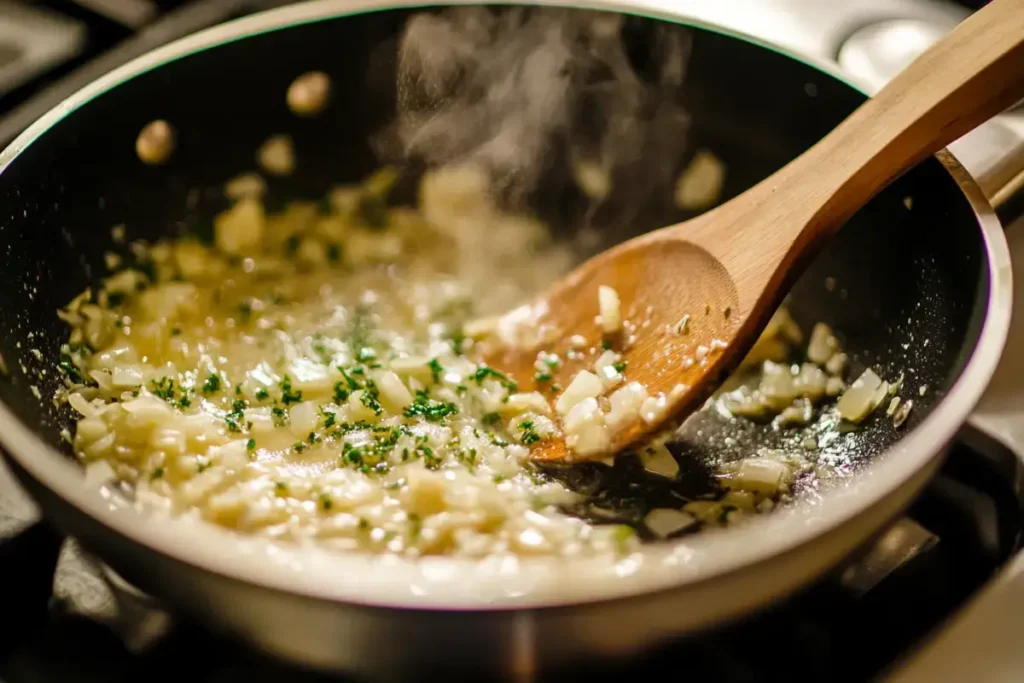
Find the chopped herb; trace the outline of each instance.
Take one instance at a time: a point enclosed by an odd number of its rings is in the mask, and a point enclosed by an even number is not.
[[[220,391],[221,387],[221,378],[216,373],[211,373],[206,379],[202,387],[202,392],[205,394],[211,394]]]
[[[242,302],[238,307],[240,314],[241,322],[246,323],[248,322],[251,316],[252,308],[250,302]]]
[[[409,529],[409,534],[412,539],[418,538],[422,529],[422,519],[417,513],[408,513]]]
[[[282,408],[275,405],[272,409],[273,423],[279,427],[287,424],[289,419],[288,413]]]
[[[613,342],[608,338],[602,340],[601,345],[602,350],[611,350],[613,347]]]
[[[159,379],[151,381],[151,387],[154,394],[159,398],[165,401],[170,402],[174,400],[175,394],[174,380],[168,377],[163,377]]]
[[[436,384],[440,382],[441,375],[444,371],[444,367],[442,366],[437,358],[433,358],[428,364],[432,374],[433,382]]]
[[[357,353],[357,361],[364,363],[368,361],[375,360],[377,357],[377,353],[373,348],[369,347],[361,347]]]
[[[286,405],[293,403],[297,403],[302,401],[302,391],[293,391],[290,377],[286,374],[281,382],[280,387],[282,391],[282,402]]]
[[[256,446],[256,443],[254,439],[250,438],[247,443],[246,446],[247,450],[250,451],[255,450]]]
[[[90,382],[82,373],[70,353],[62,351],[59,358],[59,370],[69,381],[75,384],[86,384]]]
[[[624,524],[622,525],[618,525],[613,534],[613,540],[617,543],[617,548],[620,553],[626,552],[628,548],[627,544],[631,538],[635,537],[636,533],[635,529],[630,526]]]
[[[500,418],[500,414],[496,412],[492,412],[484,415],[482,419],[483,423],[487,425],[493,425],[499,422]]]
[[[372,382],[367,382],[366,386],[360,396],[360,403],[365,407],[372,411],[377,415],[383,414],[383,409],[379,402],[379,393],[375,386]]]
[[[177,327],[173,327],[171,330],[171,335],[173,336],[177,336],[181,334],[181,328]]]
[[[188,394],[188,390],[183,388],[179,395],[176,389],[174,379],[167,377],[163,377],[159,379],[151,381],[151,391],[159,398],[178,408],[188,408],[191,404],[191,400]]]
[[[520,441],[525,445],[530,445],[541,440],[540,436],[535,430],[534,422],[530,420],[525,420],[518,425],[518,426],[522,433],[521,434]]]
[[[535,374],[534,379],[535,382],[540,383],[551,381],[552,377],[551,373],[545,372],[539,372]]]
[[[333,501],[330,496],[330,495],[326,493],[322,493],[318,498],[319,506],[324,510],[330,510],[333,506]]]
[[[335,403],[340,404],[347,400],[350,394],[350,392],[345,382],[339,381],[334,384],[334,394],[333,396]]]
[[[504,374],[486,365],[481,365],[471,378],[479,385],[488,377],[493,377],[500,381],[500,384],[511,392],[517,391],[518,387],[517,383],[509,378]]]
[[[466,337],[463,331],[461,329],[453,332],[450,337],[449,340],[452,350],[455,355],[460,356],[463,354],[463,348]]]
[[[336,419],[336,413],[328,411],[323,412],[324,421],[323,426],[325,429],[329,429],[335,425]]]
[[[226,414],[224,419],[229,431],[234,432],[242,432],[241,423],[244,417],[244,411],[248,405],[244,399],[235,399],[232,403],[232,410]]]
[[[260,401],[267,399],[269,396],[269,391],[265,388],[261,388],[256,391],[255,396]]]
[[[306,449],[306,445],[303,441],[298,441],[293,444],[292,448],[298,453],[302,452]]]
[[[405,417],[410,418],[421,417],[430,422],[439,422],[450,416],[458,413],[457,407],[453,403],[437,401],[429,398],[426,392],[417,392],[415,401],[407,407],[404,412]]]
[[[613,367],[617,373],[622,374],[624,373],[627,367],[627,361],[620,361],[613,363]]]

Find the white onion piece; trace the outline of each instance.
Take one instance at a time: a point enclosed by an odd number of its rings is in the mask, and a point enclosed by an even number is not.
[[[829,361],[838,348],[838,343],[834,336],[830,327],[823,323],[817,323],[812,330],[807,350],[807,357],[810,361],[819,365],[824,365]]]
[[[644,524],[652,533],[660,538],[664,538],[690,527],[697,523],[696,518],[684,511],[668,508],[654,508],[644,518]]]
[[[257,153],[257,161],[262,168],[269,173],[279,176],[290,175],[295,169],[295,154],[292,139],[287,135],[274,135],[267,139],[259,149]]]
[[[832,355],[832,357],[826,362],[825,367],[829,374],[836,376],[841,375],[845,368],[848,361],[848,357],[846,353],[839,352]]]
[[[581,160],[572,164],[573,175],[579,188],[588,198],[596,200],[604,200],[610,194],[612,187],[611,175],[600,163],[593,161]]]
[[[678,207],[690,210],[697,210],[709,207],[718,200],[724,183],[725,173],[725,166],[715,155],[708,151],[700,150],[677,180],[674,195],[675,201]]]
[[[121,365],[114,368],[112,373],[111,380],[112,386],[119,388],[131,388],[141,386],[144,382],[144,367],[137,365]]]
[[[622,328],[622,320],[620,306],[620,299],[616,290],[610,287],[602,285],[598,289],[599,315],[599,323],[603,331],[607,334],[613,334],[619,332]]]
[[[752,394],[747,387],[742,387],[726,394],[723,398],[722,404],[732,415],[751,418],[764,416],[766,412],[766,407],[760,400],[758,395]]]
[[[318,418],[317,403],[313,401],[305,401],[292,406],[289,412],[289,422],[291,432],[297,437],[304,438],[317,427]]]
[[[565,416],[563,422],[563,427],[568,435],[570,435],[583,429],[590,423],[604,424],[604,416],[596,399],[590,396],[574,406]]]
[[[771,458],[754,457],[743,460],[740,464],[735,474],[730,477],[728,483],[729,488],[733,488],[769,496],[775,495],[782,488],[788,484],[792,476],[792,469],[784,463]]]
[[[645,399],[640,407],[640,417],[649,424],[655,423],[663,416],[667,409],[667,397],[660,393],[656,396],[652,396]]]
[[[840,398],[837,404],[840,416],[845,420],[857,424],[864,420],[877,405],[875,398],[876,392],[882,384],[882,379],[869,367],[862,374],[847,390]]]
[[[901,399],[898,395],[891,398],[886,411],[886,414],[888,417],[892,417],[900,405]]]
[[[893,418],[893,423],[895,427],[900,427],[907,419],[913,407],[913,400],[907,400],[897,409]]]
[[[647,397],[646,389],[640,384],[636,382],[631,382],[612,393],[609,397],[609,409],[605,416],[606,423],[612,433],[616,433],[636,420],[639,416],[641,406]]]
[[[79,393],[71,393],[68,397],[68,402],[73,409],[84,417],[89,417],[97,414],[96,408],[90,403]]]
[[[588,398],[595,398],[601,395],[604,389],[602,382],[596,375],[584,370],[577,374],[567,388],[557,399],[555,407],[557,412],[562,415],[566,415],[575,405]]]
[[[643,449],[640,453],[640,460],[645,470],[654,474],[668,478],[673,479],[677,476],[680,470],[679,465],[667,447],[662,443],[657,443]]]
[[[610,447],[611,443],[607,428],[602,424],[594,422],[588,422],[580,427],[578,431],[568,435],[566,439],[566,444],[569,449],[583,456],[591,456],[607,452]]]
[[[88,463],[85,467],[85,473],[84,484],[87,489],[97,489],[112,481],[116,478],[116,474],[113,468],[107,460],[98,460]]]
[[[888,395],[889,390],[889,386],[888,382],[883,380],[875,392],[872,398],[872,405],[871,410],[872,412],[877,409]]]
[[[502,414],[519,414],[528,412],[532,412],[544,415],[550,414],[551,410],[550,406],[546,398],[540,392],[531,392],[527,393],[519,393],[509,396],[507,401],[502,402],[497,411]]]
[[[838,377],[831,377],[827,380],[826,387],[826,395],[833,397],[838,396],[845,390],[846,386],[842,379]]]
[[[778,419],[779,425],[784,427],[795,426],[803,426],[809,424],[813,416],[813,407],[809,399],[805,398],[799,398],[792,405],[783,410]]]
[[[378,374],[376,380],[379,389],[381,401],[388,410],[394,413],[400,413],[413,402],[413,397],[396,373],[389,371],[385,371]]]
[[[429,365],[430,359],[425,357],[416,356],[395,359],[390,362],[389,368],[399,376],[412,377],[423,380],[431,379],[432,375],[432,371]]]

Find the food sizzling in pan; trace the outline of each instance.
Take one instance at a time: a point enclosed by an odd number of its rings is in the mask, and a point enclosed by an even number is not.
[[[216,219],[212,245],[193,238],[133,246],[130,266],[110,255],[111,276],[60,312],[73,330],[61,361],[68,387],[58,395],[81,415],[72,442],[94,481],[130,482],[140,505],[178,515],[188,515],[244,532],[347,550],[415,555],[446,554],[476,557],[499,553],[564,555],[626,552],[645,539],[664,538],[733,522],[788,500],[795,483],[828,473],[815,461],[818,443],[869,417],[901,421],[912,404],[899,398],[900,382],[885,383],[869,371],[847,390],[845,355],[828,327],[818,325],[807,337],[781,310],[736,377],[705,407],[701,419],[771,422],[767,429],[791,431],[796,449],[763,449],[737,461],[711,463],[706,487],[686,494],[671,489],[681,470],[667,433],[626,457],[640,460],[628,506],[570,472],[540,470],[526,460],[529,446],[563,428],[550,403],[592,401],[611,424],[618,413],[643,412],[646,396],[614,353],[594,340],[577,351],[590,359],[596,388],[588,397],[544,379],[561,358],[540,356],[530,389],[474,359],[489,316],[508,310],[569,268],[574,256],[568,245],[554,243],[543,223],[502,212],[488,200],[483,176],[466,167],[428,172],[421,183],[419,209],[389,207],[385,200],[394,175],[385,168],[358,187],[339,187],[322,205],[294,203],[279,213],[268,213],[261,201],[263,182],[257,175],[238,178],[224,188],[234,205]],[[645,486],[661,493],[645,498]]]

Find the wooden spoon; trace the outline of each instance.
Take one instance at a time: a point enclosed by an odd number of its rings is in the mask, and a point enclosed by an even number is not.
[[[487,363],[510,374],[524,389],[532,386],[554,400],[580,369],[591,367],[602,346],[613,346],[625,363],[625,381],[642,384],[650,396],[661,396],[663,408],[620,427],[602,452],[577,453],[561,438],[542,440],[533,447],[533,458],[544,461],[575,461],[606,457],[654,433],[699,407],[742,359],[809,260],[857,209],[905,170],[1024,98],[1024,0],[994,0],[934,45],[811,149],[745,193],[694,219],[634,238],[594,257],[563,278],[533,304],[503,317],[504,328],[517,334],[542,332],[543,343],[526,343],[488,354]],[[599,323],[598,287],[604,285],[617,292],[628,329],[609,339]],[[552,371],[537,371],[538,351],[574,356]]]

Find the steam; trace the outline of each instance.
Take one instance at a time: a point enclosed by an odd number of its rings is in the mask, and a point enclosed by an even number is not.
[[[431,166],[464,162],[474,163],[489,172],[495,192],[514,205],[552,177],[574,177],[595,203],[611,209],[613,220],[628,221],[656,195],[668,198],[683,153],[689,120],[678,102],[690,49],[689,33],[679,26],[631,19],[615,13],[555,8],[514,8],[454,7],[441,12],[416,14],[407,23],[399,44],[397,121],[388,134],[406,160],[418,159]],[[653,30],[628,54],[625,37],[631,21],[642,21]],[[612,193],[601,187],[601,179],[609,181]]]

